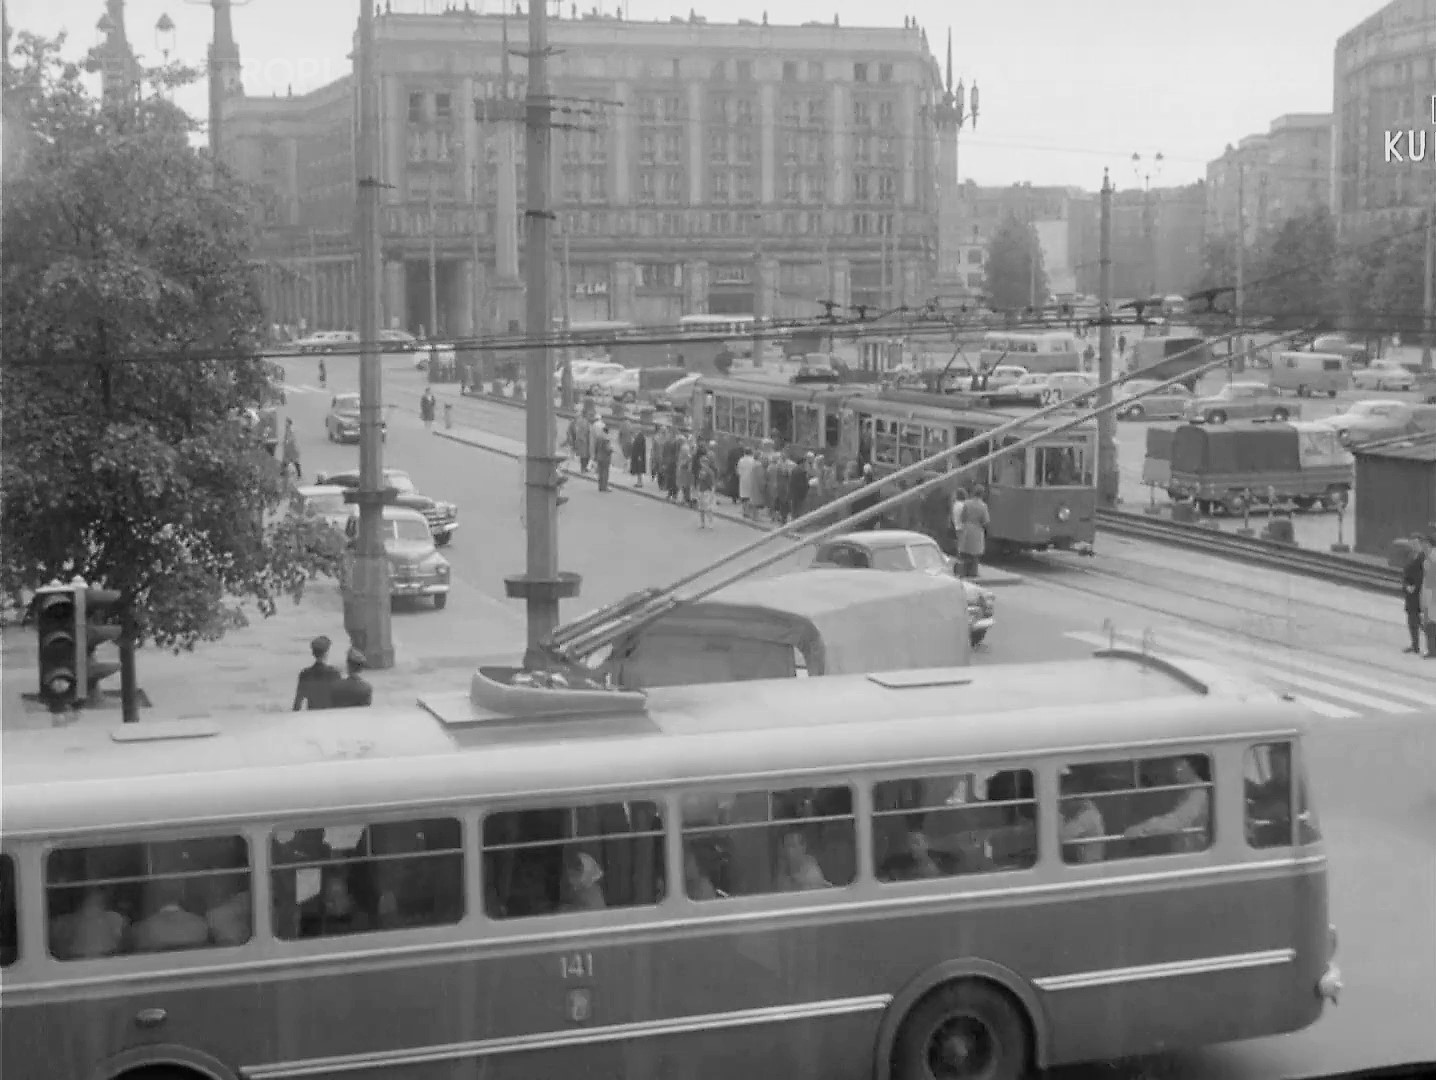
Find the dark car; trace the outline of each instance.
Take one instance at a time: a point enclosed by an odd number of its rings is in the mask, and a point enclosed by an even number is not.
[[[459,527],[457,508],[453,503],[436,500],[420,493],[407,473],[401,470],[385,469],[383,475],[384,485],[398,491],[392,505],[415,510],[421,513],[427,521],[436,546],[446,546]],[[359,472],[355,470],[335,474],[319,473],[316,480],[319,485],[328,485],[357,490],[360,483]]]
[[[330,442],[347,443],[358,443],[360,439],[360,395],[356,393],[344,393],[333,396],[330,410],[325,420],[327,438]],[[381,421],[381,439],[386,441],[387,433],[387,421]]]

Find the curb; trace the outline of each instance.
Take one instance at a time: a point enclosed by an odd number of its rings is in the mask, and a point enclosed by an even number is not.
[[[434,429],[434,435],[446,440],[486,451],[516,461],[525,458],[523,453],[448,430]],[[978,583],[986,587],[1001,587],[1022,584],[1026,580],[1020,575],[989,567],[984,565],[984,574]],[[773,533],[772,526],[717,508],[714,517],[761,532]],[[611,484],[611,490],[645,498],[652,502],[667,503],[667,497],[654,488],[638,488],[631,485]],[[598,480],[594,475],[580,472],[566,462],[563,467],[567,475],[580,478],[596,485]]]

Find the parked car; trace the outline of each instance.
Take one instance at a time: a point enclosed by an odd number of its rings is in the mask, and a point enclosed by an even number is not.
[[[1185,418],[1193,422],[1220,424],[1232,419],[1270,419],[1274,421],[1283,421],[1300,416],[1301,405],[1281,397],[1266,384],[1258,382],[1235,382],[1227,385],[1214,395],[1195,397],[1186,404]]]
[[[438,546],[447,546],[459,526],[457,506],[453,503],[434,499],[419,492],[408,474],[399,469],[384,469],[383,483],[397,492],[392,505],[421,513],[428,523],[434,542]],[[333,485],[346,489],[358,489],[360,481],[358,469],[334,474],[320,472],[316,478],[319,484]]]
[[[940,577],[955,576],[955,563],[932,538],[922,533],[904,530],[873,530],[842,535],[819,546],[809,567],[813,569],[864,569],[893,572],[920,572]],[[991,591],[970,580],[956,579],[964,591],[969,623],[970,642],[974,646],[980,644],[995,624],[995,597]]]
[[[1183,384],[1177,384],[1154,393],[1145,393],[1161,383],[1155,380],[1132,380],[1116,390],[1115,397],[1123,403],[1116,412],[1118,419],[1131,420],[1181,418],[1185,415],[1188,404],[1193,400],[1193,395]]]
[[[1035,405],[1040,404],[1046,391],[1050,373],[1031,373],[1022,376],[1015,382],[999,390],[991,396],[995,402]]]
[[[640,368],[625,368],[616,375],[611,376],[600,385],[602,390],[615,401],[623,402],[636,401],[639,393],[641,382]]]
[[[390,599],[410,599],[431,598],[436,611],[445,608],[450,588],[450,564],[437,550],[424,516],[416,511],[402,506],[388,505],[383,508],[383,546],[390,565]],[[357,541],[358,521],[357,514],[347,523],[346,532],[352,550]]]
[[[575,362],[573,374],[573,386],[577,392],[586,394],[592,391],[596,391],[609,380],[623,373],[625,369],[622,364],[598,361],[589,361],[581,366]]]
[[[1025,367],[1014,365],[997,365],[987,374],[986,387],[987,392],[1000,391],[1019,382],[1023,378],[1029,374]]]
[[[420,348],[420,343],[415,335],[407,331],[399,329],[380,329],[379,340],[385,351],[414,351]]]
[[[1356,390],[1393,391],[1409,391],[1414,389],[1417,380],[1416,375],[1396,360],[1382,359],[1373,361],[1366,367],[1353,373],[1351,377],[1351,387]]]
[[[1369,351],[1365,346],[1353,343],[1341,334],[1320,335],[1311,343],[1311,351],[1321,353],[1330,353],[1345,356],[1354,369],[1364,366],[1370,361]]]
[[[345,502],[345,488],[335,485],[308,485],[297,487],[296,492],[299,501],[298,512],[303,515],[321,519],[330,528],[318,549],[319,554],[338,556],[344,552],[347,526],[350,518],[357,512],[357,507]]]
[[[331,353],[358,346],[360,338],[356,331],[319,331],[296,340],[292,345],[299,353]]]
[[[1344,447],[1407,434],[1424,434],[1436,432],[1436,408],[1423,404],[1419,405],[1390,399],[1371,399],[1354,403],[1346,412],[1319,421],[1322,426],[1335,430]]]
[[[330,410],[326,418],[326,434],[329,442],[348,443],[358,443],[360,439],[360,395],[356,393],[346,393],[333,396]],[[387,433],[387,421],[381,421],[381,439],[386,441]]]

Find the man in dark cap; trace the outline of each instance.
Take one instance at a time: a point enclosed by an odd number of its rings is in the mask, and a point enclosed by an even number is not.
[[[332,708],[371,707],[373,693],[371,685],[359,675],[366,663],[364,655],[356,649],[350,648],[346,657],[347,677],[336,682],[332,689]]]
[[[322,635],[312,640],[311,649],[315,662],[300,673],[293,707],[294,711],[300,711],[306,707],[311,710],[333,708],[332,690],[341,680],[340,672],[326,662],[331,645],[330,639]]]

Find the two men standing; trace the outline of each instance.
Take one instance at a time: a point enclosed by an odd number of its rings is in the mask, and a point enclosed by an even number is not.
[[[372,687],[360,674],[365,665],[365,658],[358,650],[351,648],[346,655],[347,676],[342,676],[338,670],[327,662],[332,642],[325,636],[318,636],[310,643],[314,663],[300,672],[293,707],[293,711],[355,707],[366,707],[372,704]]]

